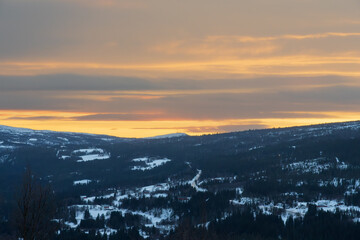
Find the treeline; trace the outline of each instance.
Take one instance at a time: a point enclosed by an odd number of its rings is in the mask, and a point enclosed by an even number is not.
[[[67,230],[63,231],[58,235],[54,236],[54,240],[72,240],[76,239],[77,240],[143,240],[144,238],[139,235],[139,233],[138,229],[134,228],[130,228],[129,230],[119,230],[116,232],[108,234],[101,233],[95,230],[91,230],[87,232],[81,231],[78,227],[77,229],[71,230]]]
[[[266,215],[259,213],[255,216],[250,208],[243,211],[239,211],[224,220],[215,221],[210,223],[207,228],[203,225],[200,227],[191,226],[189,219],[184,220],[166,239],[176,240],[180,239],[195,240],[199,239],[216,240],[220,239],[227,240],[235,240],[239,239],[254,240],[273,240],[277,239],[294,240],[336,240],[343,239],[352,240],[359,239],[360,233],[360,223],[355,223],[346,215],[339,212],[334,213],[318,211],[314,205],[310,205],[307,213],[304,218],[289,218],[285,224],[279,216],[271,215]]]

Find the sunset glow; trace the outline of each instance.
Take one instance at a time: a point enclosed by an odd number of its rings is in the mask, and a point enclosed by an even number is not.
[[[124,137],[144,137],[179,132],[195,135],[263,128],[282,127],[355,120],[360,120],[360,19],[359,14],[360,4],[355,1],[302,1],[264,0],[243,2],[235,1],[200,0],[195,2],[158,0],[152,2],[140,0],[109,0],[105,1],[85,0],[3,0],[0,4],[0,124],[26,128],[106,134]]]

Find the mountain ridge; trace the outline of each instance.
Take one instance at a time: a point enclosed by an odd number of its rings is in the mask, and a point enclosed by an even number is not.
[[[344,127],[352,127],[359,125],[360,128],[360,120],[354,120],[356,121],[333,122],[327,123],[313,124],[296,126],[280,127],[267,128],[257,129],[251,129],[238,131],[234,131],[218,133],[199,135],[189,135],[185,133],[171,133],[162,135],[158,135],[149,137],[137,138],[132,138],[122,137],[104,134],[97,134],[82,132],[61,131],[51,130],[36,130],[29,128],[15,127],[4,125],[0,125],[0,132],[7,132],[3,130],[14,132],[33,133],[42,133],[65,134],[81,135],[96,136],[101,136],[122,139],[135,139],[142,140],[140,139],[150,140],[163,139],[177,137],[188,137],[207,136],[222,135],[238,133],[242,133],[250,131],[254,131],[283,130],[288,130],[304,128],[308,128],[315,127],[315,128],[328,127],[338,125],[338,126],[345,125]]]
[[[113,211],[123,217],[133,217],[134,222],[130,226],[140,226],[139,233],[151,239],[167,236],[187,218],[193,219],[193,227],[210,226],[231,220],[231,216],[236,216],[236,212],[251,208],[250,216],[271,215],[284,225],[291,218],[303,219],[312,205],[322,211],[334,212],[339,208],[347,223],[360,220],[360,135],[360,121],[344,122],[282,128],[265,129],[196,136],[153,139],[127,139],[98,135],[26,130],[0,127],[0,195],[8,202],[0,206],[0,223],[10,207],[13,200],[14,193],[25,168],[30,167],[43,184],[51,184],[58,199],[67,204],[62,215],[57,217],[61,222],[61,232],[75,234],[72,230],[87,231],[90,223],[96,220],[98,214],[104,214],[103,221],[96,231],[112,231],[114,217]],[[90,219],[84,219],[86,208],[90,213]],[[200,211],[204,210],[208,219],[204,220]],[[81,239],[74,236],[68,239]]]

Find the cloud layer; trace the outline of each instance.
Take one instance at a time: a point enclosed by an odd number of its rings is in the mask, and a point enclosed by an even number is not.
[[[285,126],[332,121],[352,120],[360,117],[360,59],[359,2],[354,0],[337,1],[333,0],[273,0],[236,1],[200,0],[196,1],[156,0],[150,2],[143,0],[1,0],[0,6],[0,119],[2,124],[58,130],[87,131],[123,136],[146,136],[181,131],[196,134],[279,126]]]

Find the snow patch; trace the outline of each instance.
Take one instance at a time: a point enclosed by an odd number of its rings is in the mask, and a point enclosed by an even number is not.
[[[92,182],[93,181],[88,179],[84,179],[82,180],[78,180],[73,182],[73,185],[86,185]]]
[[[142,162],[146,165],[144,166],[134,166],[130,169],[134,171],[137,170],[145,171],[147,170],[151,170],[155,168],[163,165],[171,161],[170,159],[166,158],[160,159],[156,159],[145,157],[141,158],[136,158],[131,161],[134,162]]]
[[[88,149],[82,149],[74,150],[72,153],[76,155],[80,154],[84,154],[85,155],[80,155],[81,160],[77,160],[77,162],[85,162],[97,160],[101,160],[108,159],[110,158],[110,154],[105,152],[103,149],[97,148],[90,148]]]
[[[293,171],[300,173],[311,173],[318,174],[322,172],[323,171],[328,170],[331,166],[330,164],[324,161],[326,159],[322,158],[316,158],[318,159],[313,159],[309,160],[296,162],[286,165],[282,167],[282,170],[286,170]]]
[[[203,188],[198,187],[198,181],[202,173],[202,170],[197,170],[198,172],[196,176],[191,180],[190,179],[189,183],[191,186],[192,187],[198,192],[206,192],[207,190]]]

